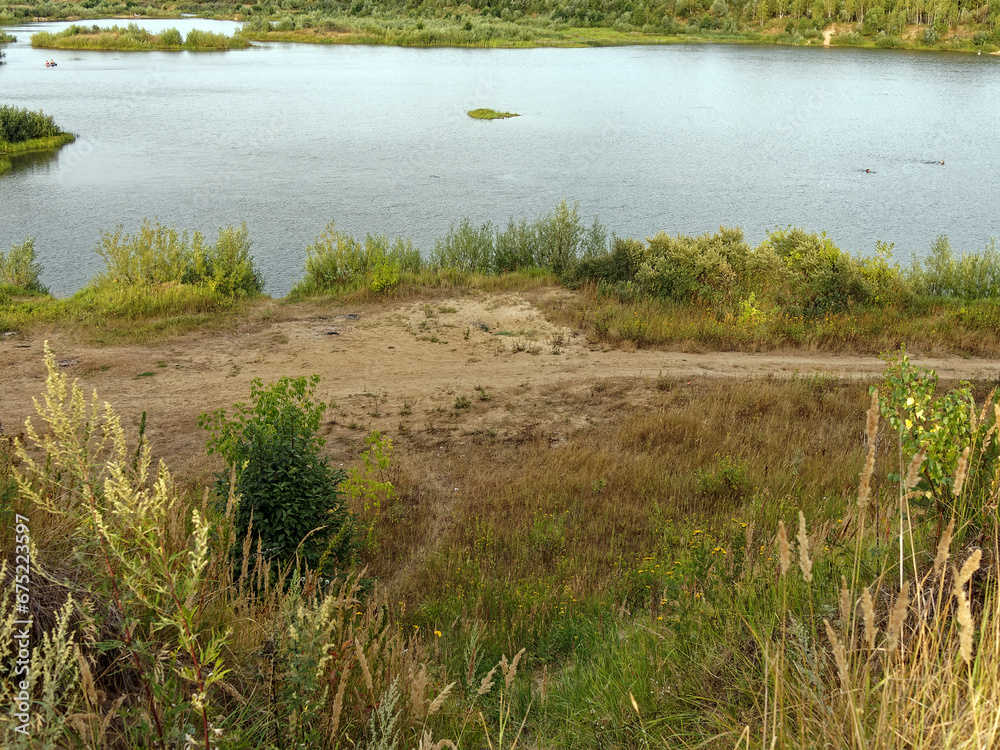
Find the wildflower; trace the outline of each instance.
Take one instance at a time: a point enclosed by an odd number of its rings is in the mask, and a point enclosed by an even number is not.
[[[441,638],[442,636],[442,632],[438,630],[435,630],[434,633],[437,638]]]

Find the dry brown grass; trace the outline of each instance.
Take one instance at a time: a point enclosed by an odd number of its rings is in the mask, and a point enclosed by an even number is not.
[[[491,403],[476,407],[508,415],[520,429],[503,430],[494,437],[462,431],[463,419],[483,419],[472,410],[456,422],[455,429],[430,433],[423,431],[396,437],[399,454],[405,456],[394,478],[399,499],[380,532],[377,547],[366,561],[375,575],[395,578],[394,592],[413,609],[429,599],[443,598],[475,577],[484,587],[522,581],[569,582],[578,600],[608,589],[624,566],[662,549],[666,523],[728,522],[731,516],[752,512],[776,523],[779,513],[809,498],[825,498],[830,514],[849,503],[863,459],[860,447],[867,396],[863,385],[819,378],[806,380],[681,381],[608,379],[582,392],[570,385],[497,394]],[[719,465],[724,458],[746,468],[746,492],[699,493],[698,471]],[[500,602],[468,595],[470,604],[485,621],[507,615]]]

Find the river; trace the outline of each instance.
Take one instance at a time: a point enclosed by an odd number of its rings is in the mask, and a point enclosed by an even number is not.
[[[145,217],[212,236],[219,226],[247,222],[270,295],[283,295],[302,274],[306,247],[330,221],[359,237],[370,231],[407,236],[425,252],[460,218],[498,223],[550,213],[561,198],[577,202],[586,222],[596,215],[614,234],[643,238],[659,232],[700,233],[735,224],[756,244],[775,226],[795,225],[827,233],[840,248],[871,255],[877,240],[895,243],[895,257],[906,264],[945,232],[956,250],[981,250],[1000,230],[1000,149],[994,148],[1000,113],[1000,58],[942,53],[733,45],[497,50],[265,44],[226,52],[127,53],[32,50],[29,33],[67,25],[48,23],[7,29],[18,36],[0,70],[0,103],[43,110],[79,139],[56,154],[15,159],[13,170],[0,178],[0,249],[34,235],[45,282],[58,296],[74,292],[103,267],[94,250],[102,229],[136,229]],[[146,27],[234,31],[234,23],[186,19],[140,22]],[[465,113],[476,106],[518,112],[520,117],[493,122],[472,120]]]

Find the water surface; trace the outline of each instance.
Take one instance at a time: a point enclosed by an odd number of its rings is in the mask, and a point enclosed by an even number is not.
[[[996,57],[891,51],[711,45],[585,49],[483,50],[269,44],[220,53],[132,53],[32,50],[30,31],[67,25],[55,23],[10,30],[19,36],[0,71],[0,102],[43,110],[80,139],[54,156],[20,158],[0,181],[0,248],[33,234],[44,268],[43,281],[58,294],[71,294],[102,268],[94,249],[102,229],[135,229],[144,217],[213,235],[219,226],[247,221],[269,293],[281,296],[301,275],[306,246],[331,221],[357,236],[376,231],[409,236],[425,253],[460,218],[505,223],[509,217],[534,218],[565,198],[621,236],[647,237],[659,231],[699,233],[738,224],[755,244],[774,226],[796,225],[827,233],[845,250],[870,254],[877,239],[895,243],[900,260],[925,252],[937,234],[948,233],[954,248],[976,250],[1000,233],[1000,152],[994,146],[1000,113],[1000,61]],[[233,31],[236,24],[187,19],[141,22],[147,27]],[[490,122],[469,119],[465,111],[482,106],[522,113],[518,118]],[[59,68],[44,68],[47,58],[56,58]]]

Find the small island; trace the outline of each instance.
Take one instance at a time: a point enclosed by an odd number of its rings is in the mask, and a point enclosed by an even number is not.
[[[249,43],[238,33],[232,36],[193,29],[185,37],[175,28],[166,29],[156,35],[132,23],[123,28],[116,25],[109,28],[94,25],[89,27],[74,24],[57,33],[37,32],[31,36],[31,45],[36,48],[121,51],[218,51],[248,47]]]
[[[479,108],[468,111],[468,116],[475,119],[488,120],[503,119],[521,116],[517,113],[505,112],[500,112],[492,109],[484,108]]]
[[[56,125],[52,117],[40,111],[31,111],[14,107],[9,105],[0,106],[0,176],[11,167],[8,156],[16,154],[38,151],[51,151],[75,140],[75,135],[63,131]]]

